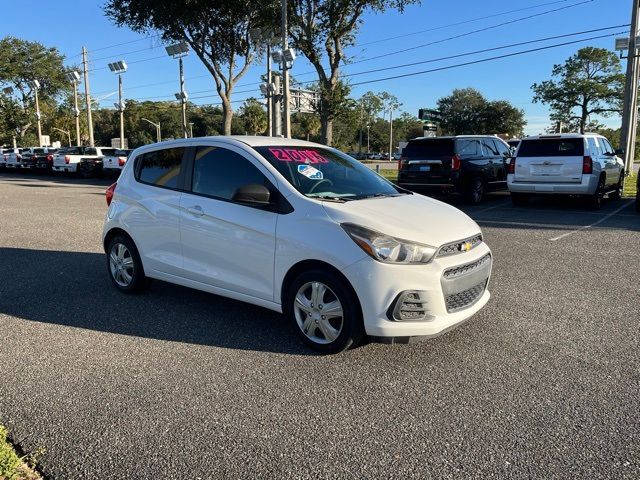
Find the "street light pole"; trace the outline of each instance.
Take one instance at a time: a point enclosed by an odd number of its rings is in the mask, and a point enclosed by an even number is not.
[[[283,112],[284,116],[283,133],[285,138],[291,138],[290,104],[289,106],[290,98],[290,87],[289,85],[290,81],[287,61],[283,58],[282,62],[283,82]],[[282,51],[284,52],[288,50],[288,34],[287,11],[287,0],[282,0]]]
[[[94,133],[93,129],[92,116],[90,95],[90,91],[88,70],[87,49],[84,47],[82,47],[82,52],[84,75],[85,98],[86,106],[86,110],[87,120],[89,139],[89,146],[94,147]]]
[[[159,121],[156,125],[156,123],[149,120],[145,118],[141,118],[141,120],[145,121],[152,125],[156,128],[156,132],[157,142],[160,143],[161,141],[161,126]]]
[[[366,125],[367,131],[367,153],[370,153],[370,145],[369,136],[370,128],[370,124],[368,124]]]
[[[80,127],[80,111],[78,107],[78,95],[77,80],[73,80],[74,92],[74,110],[75,120],[76,134],[77,146],[81,146]]]
[[[393,160],[392,159],[393,147],[393,106],[391,106],[390,109],[390,132],[389,153],[389,161]]]
[[[267,103],[267,118],[268,124],[267,129],[267,133],[269,137],[273,136],[273,120],[272,116],[273,104],[273,93],[267,89],[266,97]],[[267,79],[266,81],[267,85],[271,84],[272,80],[271,46],[268,43],[266,48],[267,64]]]
[[[68,146],[71,147],[71,136],[70,131],[64,130],[56,127],[52,127],[52,129],[60,132],[67,135],[68,139]]]
[[[185,83],[183,65],[183,58],[179,56],[179,64],[180,86],[181,102],[182,116],[182,120],[183,132],[184,138],[188,138],[187,124],[186,113],[186,106]]]
[[[184,74],[183,57],[189,53],[189,45],[184,41],[164,47],[168,55],[179,60],[179,80],[180,90],[179,94],[176,94],[176,98],[180,101],[181,105],[182,129],[184,138],[188,138],[187,120],[186,113],[187,94],[185,91],[185,81]]]
[[[35,100],[36,113],[35,114],[37,121],[38,145],[42,147],[42,132],[41,119],[41,115],[39,107],[39,102],[38,91],[40,87],[39,81],[34,79],[34,80],[30,81],[29,85],[32,90],[34,94]]]
[[[124,132],[124,108],[122,94],[122,74],[118,74],[118,82],[119,106],[120,134],[120,143],[119,145],[120,149],[125,149]]]

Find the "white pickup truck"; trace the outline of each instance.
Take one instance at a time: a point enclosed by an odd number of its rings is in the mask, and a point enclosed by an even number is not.
[[[129,156],[133,150],[129,149],[117,149],[111,154],[105,154],[103,158],[103,164],[102,166],[103,174],[115,176],[118,176],[123,168]]]
[[[100,159],[104,156],[103,150],[114,150],[107,147],[67,147],[59,149],[53,159],[53,171],[58,172],[77,173],[79,164],[82,159],[87,159],[91,158]]]

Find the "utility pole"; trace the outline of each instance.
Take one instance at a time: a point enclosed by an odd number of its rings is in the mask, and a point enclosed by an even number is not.
[[[281,103],[282,94],[281,96],[280,92],[280,76],[276,74],[273,74],[273,81],[275,93],[272,95],[273,107],[273,135],[279,138],[282,134]]]
[[[632,0],[631,26],[627,59],[627,64],[624,99],[621,132],[621,145],[624,149],[625,171],[628,176],[632,171],[635,151],[637,120],[637,111],[638,107],[637,100],[638,88],[639,68],[637,52],[636,36],[638,35],[638,18],[640,6],[640,0]]]
[[[82,57],[84,77],[85,97],[86,107],[87,121],[89,137],[89,146],[94,147],[94,137],[91,108],[90,91],[88,69],[87,51],[86,47],[82,47]]]
[[[269,92],[269,86],[272,81],[271,47],[268,43],[266,48],[267,64],[267,91],[266,95],[267,105],[267,120],[268,122],[267,133],[269,137],[273,136],[273,112],[273,92]]]
[[[119,101],[118,105],[119,109],[120,133],[120,149],[125,149],[126,147],[124,141],[124,107],[122,95],[122,74],[118,74],[118,85]]]
[[[39,87],[39,83],[36,81],[33,82],[34,88],[35,101],[36,111],[37,124],[38,140],[38,145],[42,147],[42,134],[41,115],[39,105],[38,91]]]
[[[283,134],[285,138],[291,138],[290,106],[289,104],[290,100],[289,75],[287,61],[283,58],[282,62],[283,84],[283,103],[284,101],[283,110],[284,119],[283,126]],[[282,51],[284,52],[288,50],[288,35],[287,12],[287,0],[282,0]]]
[[[78,94],[77,81],[75,78],[73,82],[74,92],[74,110],[75,120],[76,132],[77,146],[81,146],[80,121],[80,111],[78,107]]]
[[[358,153],[361,154],[362,150],[363,134],[363,130],[362,125],[364,109],[364,105],[361,103],[360,107],[359,130],[359,136]]]
[[[187,122],[186,113],[186,103],[185,84],[184,73],[183,60],[182,55],[179,59],[179,64],[180,86],[181,105],[182,113],[182,122],[183,132],[184,138],[188,138]]]
[[[393,157],[392,158],[393,148],[393,106],[391,106],[390,109],[390,132],[389,153],[389,161],[391,161]]]

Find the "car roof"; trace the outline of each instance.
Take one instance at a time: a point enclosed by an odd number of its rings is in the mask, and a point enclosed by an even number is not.
[[[528,136],[522,139],[523,140],[551,139],[566,138],[583,138],[589,136],[596,136],[601,137],[602,135],[597,133],[593,133],[585,132],[584,134],[576,133],[567,133],[549,134]]]
[[[474,135],[468,134],[470,135],[461,135],[447,136],[425,137],[417,137],[409,141],[417,140],[418,141],[424,140],[443,139],[454,139],[477,138],[495,138],[500,139],[498,136],[490,134],[480,135]]]
[[[232,135],[230,136],[208,136],[168,140],[157,143],[149,144],[139,147],[140,151],[152,150],[161,147],[167,148],[180,146],[184,144],[193,146],[193,142],[205,141],[210,141],[226,143],[230,145],[255,147],[270,146],[301,146],[327,148],[332,148],[321,144],[295,139],[289,139],[281,137],[253,136]]]

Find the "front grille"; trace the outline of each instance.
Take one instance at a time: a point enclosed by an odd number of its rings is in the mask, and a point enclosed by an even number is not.
[[[483,242],[482,234],[479,234],[472,237],[443,245],[438,251],[436,255],[438,257],[446,256],[466,252],[474,248]]]
[[[487,282],[484,281],[468,289],[458,293],[447,295],[445,299],[447,310],[450,313],[456,312],[472,305],[481,297],[485,290]]]
[[[463,275],[473,271],[480,267],[491,260],[491,254],[487,253],[486,255],[482,257],[478,260],[470,263],[445,270],[443,274],[444,278],[449,279],[455,278]]]

